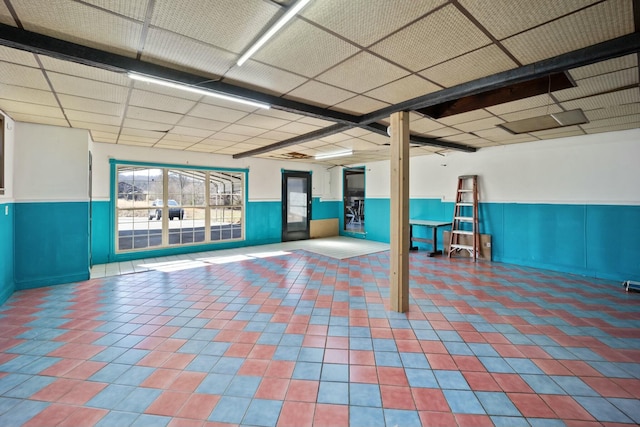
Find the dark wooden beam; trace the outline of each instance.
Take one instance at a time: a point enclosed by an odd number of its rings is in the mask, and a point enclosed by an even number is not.
[[[467,152],[474,152],[478,150],[474,147],[473,147],[444,140],[416,135],[410,135],[409,140],[411,144],[437,147],[445,149],[452,149]],[[362,128],[381,135],[388,136],[387,127],[379,123],[372,123],[367,125],[361,126]]]
[[[575,86],[574,82],[563,72],[554,74],[488,91],[416,110],[416,111],[433,119],[437,119],[466,112],[472,111],[488,107],[534,96],[569,88]]]

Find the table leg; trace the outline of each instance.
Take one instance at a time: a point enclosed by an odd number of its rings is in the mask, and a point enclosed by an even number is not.
[[[410,251],[417,250],[418,250],[418,247],[413,245],[413,226],[414,225],[410,224],[410,237],[409,241],[410,246],[409,249]]]

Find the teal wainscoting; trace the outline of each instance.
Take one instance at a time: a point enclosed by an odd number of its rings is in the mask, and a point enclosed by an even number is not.
[[[340,201],[321,201],[319,197],[312,197],[312,210],[311,219],[316,220],[336,218],[340,217]]]
[[[480,233],[492,235],[492,261],[553,270],[612,280],[640,280],[640,206],[491,203],[481,203],[479,207]],[[367,227],[366,239],[389,242],[389,199],[367,199],[367,224],[375,224],[375,227]],[[443,202],[438,199],[410,199],[410,217],[415,218],[450,221],[453,213],[453,202]],[[440,235],[438,247],[442,248],[442,240]]]
[[[0,295],[0,305],[6,301],[9,296],[15,291],[14,275],[14,206],[11,204],[0,204]],[[9,215],[4,215],[6,211]]]
[[[91,235],[92,264],[102,264],[110,262],[110,248],[112,237],[110,213],[111,211],[111,205],[109,201],[92,201],[92,237]]]
[[[280,242],[282,238],[282,205],[280,201],[270,201],[268,202],[250,202],[247,204],[246,233],[246,240],[245,245],[254,245]]]
[[[14,277],[16,290],[85,280],[89,278],[89,202],[43,202],[41,203],[15,203],[15,226],[14,230],[15,246]]]

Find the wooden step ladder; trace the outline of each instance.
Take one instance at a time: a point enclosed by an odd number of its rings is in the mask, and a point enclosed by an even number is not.
[[[456,200],[454,211],[448,256],[466,249],[475,262],[479,256],[480,244],[480,239],[478,221],[478,196],[477,175],[467,175],[458,177]],[[466,242],[462,243],[461,236],[472,236],[472,244],[470,245]]]

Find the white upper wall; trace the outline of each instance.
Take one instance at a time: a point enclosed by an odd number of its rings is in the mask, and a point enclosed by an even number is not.
[[[138,162],[165,164],[248,169],[248,195],[250,201],[281,201],[281,190],[282,170],[312,171],[312,196],[331,199],[336,197],[331,195],[330,173],[325,166],[315,164],[280,161],[254,158],[234,159],[230,156],[171,150],[100,143],[95,142],[92,149],[93,157],[93,200],[108,200],[110,195],[110,166],[109,159]]]
[[[88,131],[81,129],[75,129],[29,123],[15,122],[14,159],[14,199],[21,202],[42,201],[85,201],[89,200],[88,183],[89,171],[88,164],[89,142]]]
[[[15,130],[15,122],[0,111],[0,116],[2,116],[4,123],[4,194],[0,194],[0,203],[4,203],[13,201],[14,165]]]
[[[480,200],[486,202],[597,204],[613,204],[640,205],[640,129],[597,134],[479,149],[476,153],[449,153],[444,157],[436,155],[412,157],[410,163],[410,198],[440,198],[446,201],[454,201],[458,176],[472,174],[479,175]],[[379,198],[389,198],[390,162],[375,162],[367,165],[366,197]]]

